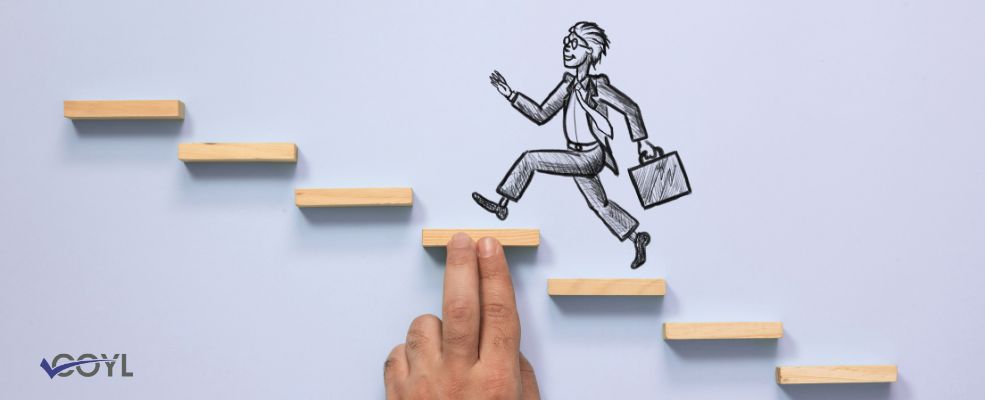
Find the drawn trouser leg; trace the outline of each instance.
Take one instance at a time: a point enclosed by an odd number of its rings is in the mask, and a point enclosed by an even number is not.
[[[541,150],[524,152],[517,160],[498,187],[497,192],[508,200],[515,202],[521,198],[536,172],[558,175],[595,175],[603,168],[604,156],[601,149],[597,148],[591,151],[581,152],[562,150]]]
[[[621,241],[625,240],[639,227],[639,222],[631,215],[615,202],[608,200],[603,187],[597,175],[590,176],[578,176],[574,177],[576,184],[586,200],[589,206],[603,222],[614,235]]]

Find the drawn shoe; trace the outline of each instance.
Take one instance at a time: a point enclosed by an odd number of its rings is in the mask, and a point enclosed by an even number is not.
[[[635,258],[631,264],[631,269],[636,269],[643,265],[646,261],[646,247],[650,242],[650,235],[646,232],[639,232],[636,236],[635,244],[635,248],[636,252]]]
[[[508,208],[486,198],[477,192],[473,192],[472,195],[473,200],[481,207],[486,210],[490,212],[495,214],[499,220],[505,220],[508,215]]]

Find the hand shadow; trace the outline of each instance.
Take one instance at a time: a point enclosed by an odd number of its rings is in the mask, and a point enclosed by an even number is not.
[[[594,316],[604,316],[614,318],[619,318],[623,316],[657,314],[661,308],[664,300],[662,296],[551,296],[551,299],[563,314]]]

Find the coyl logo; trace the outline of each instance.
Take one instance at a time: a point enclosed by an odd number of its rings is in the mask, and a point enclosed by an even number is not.
[[[127,354],[113,354],[111,357],[106,354],[100,354],[101,358],[91,353],[82,354],[77,357],[63,353],[55,356],[50,363],[44,357],[39,365],[52,380],[56,376],[63,377],[67,377],[76,373],[80,376],[85,377],[93,377],[100,373],[101,366],[105,366],[106,376],[113,377],[115,369],[120,372],[118,376],[123,377],[132,377],[134,373],[127,370]],[[119,369],[115,368],[119,365]]]

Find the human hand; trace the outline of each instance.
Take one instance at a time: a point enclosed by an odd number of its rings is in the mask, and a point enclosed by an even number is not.
[[[493,86],[497,89],[500,94],[507,98],[513,95],[513,91],[507,83],[505,79],[499,72],[494,70],[494,71],[490,76],[490,81]]]
[[[638,148],[641,160],[647,160],[655,158],[661,156],[663,153],[663,149],[653,144],[648,140],[643,140],[638,142]]]
[[[540,398],[536,379],[531,365],[519,351],[520,327],[509,269],[501,245],[493,238],[483,238],[476,245],[465,233],[457,233],[448,244],[442,310],[443,320],[429,314],[417,317],[410,326],[405,343],[393,348],[385,363],[384,376],[387,400],[443,399],[515,399],[532,400]]]

